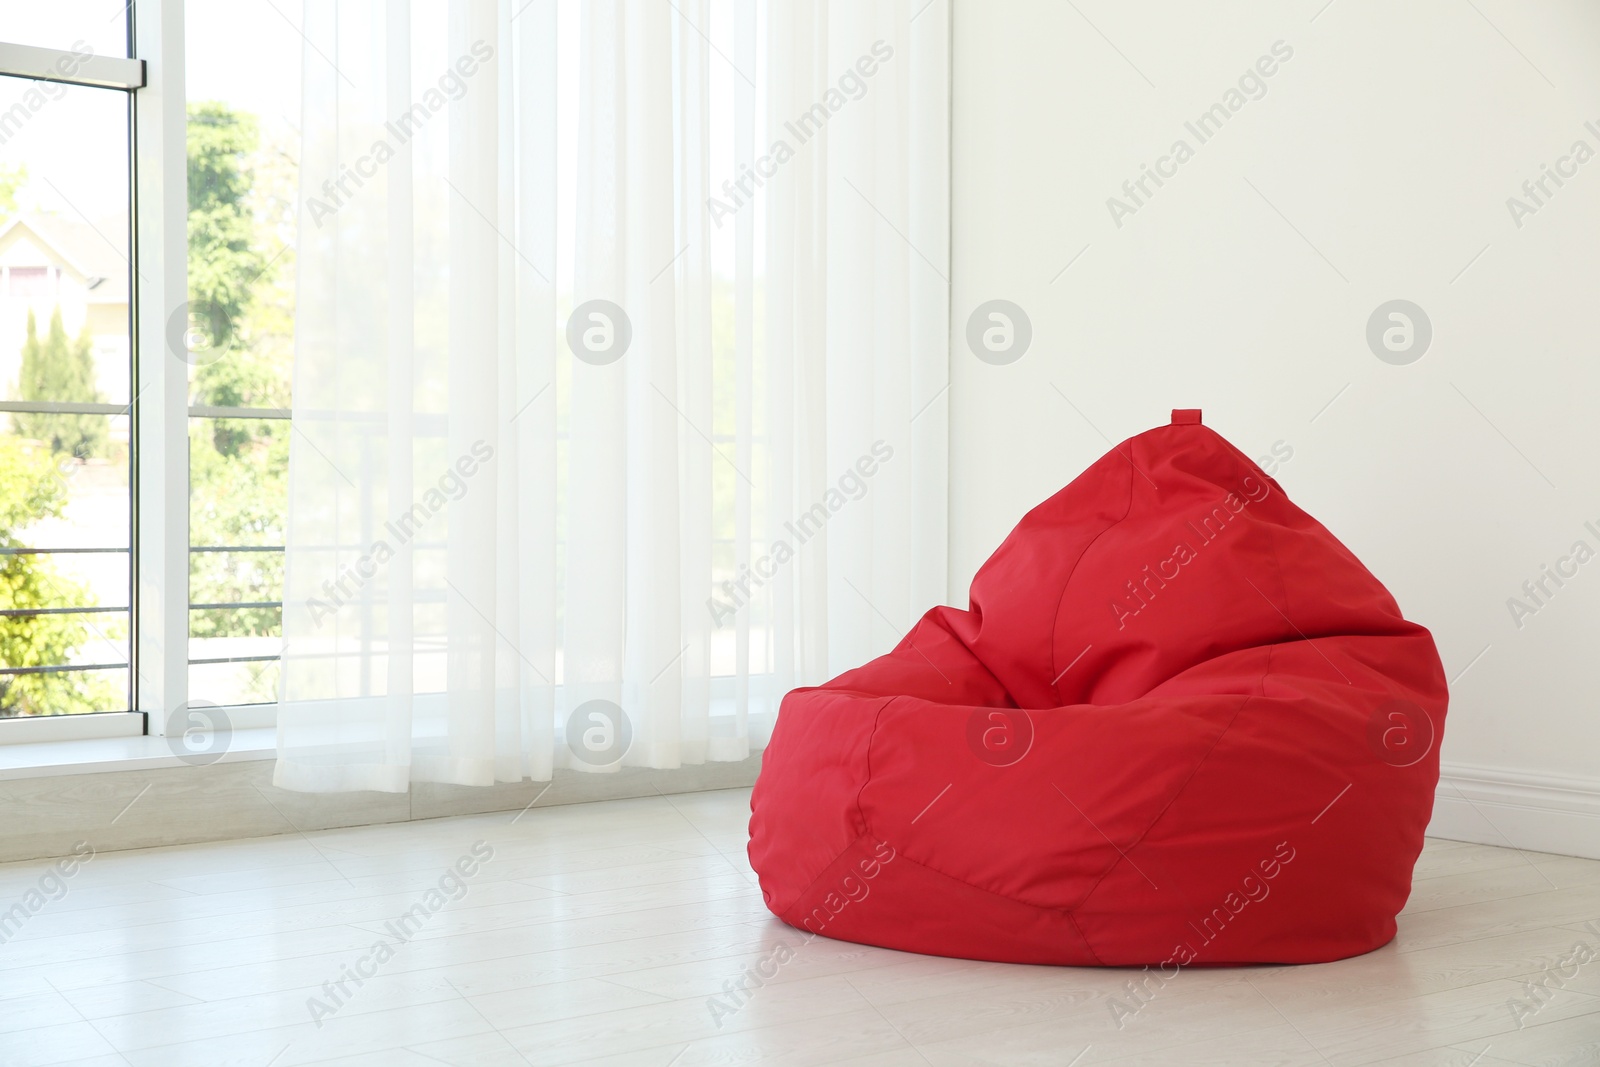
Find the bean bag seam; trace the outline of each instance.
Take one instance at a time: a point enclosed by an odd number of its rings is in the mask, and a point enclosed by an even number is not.
[[[1094,952],[1077,921],[1072,908],[1054,908],[1035,904],[979,886],[930,864],[913,858],[902,850],[896,848],[894,861],[907,863],[979,893],[1011,904],[1038,912],[1063,916],[1068,920],[1083,942],[1085,948],[1095,960],[1097,965],[1103,965]],[[863,838],[870,837],[875,840],[887,841],[869,830],[858,836],[840,853],[841,857],[852,848]],[[821,875],[799,895],[796,902],[805,898],[821,879]],[[828,870],[837,862],[839,857],[835,857]]]
[[[1243,710],[1254,697],[1245,696],[1242,701],[1212,744],[1162,808],[1149,823],[1144,831],[1125,848],[1119,848],[1113,843],[1119,854],[1084,895],[1074,909],[1085,907],[1109,875],[1124,862],[1129,862],[1127,854],[1141,845],[1186,789],[1233,727]],[[1270,654],[1267,670],[1270,670]]]
[[[1233,727],[1244,710],[1253,698],[1246,696],[1216,739],[1182,784],[1130,848],[1135,848],[1146,839],[1189,785]],[[1257,683],[1259,698],[1266,699],[1265,682],[1271,673],[1271,666],[1278,644],[1266,645],[1267,659]],[[1271,548],[1271,556],[1275,573],[1279,574],[1280,586],[1282,582],[1281,570],[1276,541],[1269,528],[1267,534]],[[1099,885],[1099,881],[1085,898],[1085,902]],[[1106,874],[1115,868],[1115,862]]]
[[[856,796],[855,801],[859,831],[835,856],[822,866],[816,875],[800,892],[795,895],[785,911],[793,910],[820,883],[841,857],[865,837],[872,835],[879,841],[866,817],[861,804],[861,796],[872,781],[871,759],[872,755],[872,741],[878,730],[883,710],[899,696],[884,697],[874,715],[873,728],[867,739],[865,757],[866,771]]]
[[[850,842],[795,899],[796,903],[804,899],[838,860],[864,837],[870,836],[879,841],[888,840],[876,834],[865,814],[861,799],[872,780],[872,745],[881,722],[882,713],[894,700],[907,699],[901,696],[891,696],[884,701],[875,714],[873,730],[868,739],[866,755],[867,773],[855,800],[859,824],[864,827],[863,832]],[[1078,934],[1086,949],[1099,965],[1099,960],[1080,927],[1071,908],[1048,908],[979,886],[930,864],[914,859],[900,849],[896,849],[896,855],[907,862],[985,895],[1043,912],[1054,912],[1065,916]]]
[[[1137,839],[1125,850],[1119,850],[1118,859],[1112,863],[1080,901],[1078,907],[1085,906],[1108,876],[1127,858],[1125,852],[1136,848],[1145,841],[1199,772],[1231,730],[1246,707],[1253,698],[1247,696],[1242,701],[1216,739],[1188,776]],[[1259,699],[1266,699],[1265,683],[1271,672],[1271,665],[1276,653],[1277,644],[1266,645],[1267,659],[1257,684]],[[1283,583],[1277,541],[1269,528],[1267,533],[1274,572],[1279,575],[1280,587]]]
[[[873,728],[867,739],[865,755],[866,770],[855,800],[858,826],[861,828],[856,837],[850,840],[828,863],[824,864],[818,874],[795,897],[789,908],[797,906],[817,886],[840,859],[866,837],[871,836],[880,841],[866,817],[860,799],[872,780],[872,744],[879,727],[883,710],[899,696],[884,697],[874,714]]]
[[[883,699],[875,713],[873,727],[866,742],[865,763],[865,774],[856,795],[855,804],[859,824],[863,832],[840,852],[840,857],[863,836],[874,831],[865,814],[861,801],[865,790],[871,785],[873,778],[872,757],[874,740],[879,729],[883,711],[894,701],[903,698],[892,695]],[[827,866],[832,867],[832,862],[837,862],[838,856]]]
[[[1062,672],[1056,670],[1059,666],[1057,637],[1061,615],[1061,606],[1066,598],[1076,572],[1096,542],[1129,518],[1132,511],[1134,461],[1129,457],[1125,457],[1129,462],[1127,500],[1123,515],[1107,525],[1086,544],[1065,579],[1054,614],[1050,645],[1051,663],[1055,680],[1051,684],[1052,691],[1059,698],[1059,683]]]
[[[820,871],[794,898],[785,910],[778,915],[782,918],[786,914],[794,914],[795,910],[827,875],[844,855],[857,845],[862,839],[868,837],[872,832],[868,829],[861,832],[833,857]],[[784,920],[797,928],[801,928],[799,923],[790,922],[786,917]]]
[[[1096,966],[1105,966],[1089,939],[1078,922],[1075,909],[1066,909],[1066,916],[1082,942],[1086,950]]]

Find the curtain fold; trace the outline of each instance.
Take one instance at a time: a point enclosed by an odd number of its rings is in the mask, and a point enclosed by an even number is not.
[[[296,358],[276,785],[305,791],[406,790],[415,780],[472,785],[549,778],[558,767],[597,772],[742,759],[765,744],[782,695],[881,653],[945,592],[948,263],[948,6],[881,0],[534,0],[307,0]]]

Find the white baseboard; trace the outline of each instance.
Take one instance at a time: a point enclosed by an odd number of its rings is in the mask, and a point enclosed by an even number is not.
[[[462,815],[537,810],[557,805],[750,787],[761,768],[760,752],[738,762],[715,762],[663,771],[629,766],[608,774],[557,769],[551,782],[522,781],[479,788],[416,782],[408,793],[357,792],[330,794],[290,793],[271,784],[273,761],[254,752],[250,758],[229,759],[203,766],[135,761],[132,769],[68,767],[62,771],[0,779],[0,863],[65,856],[80,842],[87,842],[97,852],[225,840]]]
[[[1451,840],[1519,848],[1526,850],[1600,859],[1600,779],[1580,779],[1530,774],[1458,764],[1444,764],[1427,835]]]

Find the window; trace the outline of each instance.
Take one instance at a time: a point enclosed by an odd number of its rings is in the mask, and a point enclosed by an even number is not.
[[[1,55],[0,100],[0,718],[123,712],[131,708],[132,503],[130,474],[132,418],[130,84],[137,66],[126,62],[128,23],[121,4],[78,2],[8,8]]]
[[[52,0],[32,5],[8,2],[0,28],[0,742],[41,739],[45,719],[63,736],[86,731],[160,734],[195,702],[224,706],[234,726],[269,723],[282,644],[283,552],[287,490],[302,51],[298,6],[255,0]],[[717,236],[716,401],[710,432],[719,450],[745,438],[760,461],[767,431],[760,415],[740,435],[735,371],[732,229]],[[733,519],[743,491],[726,465],[715,472],[714,582],[731,582],[738,574],[737,542],[762,535]],[[714,674],[770,670],[771,621],[756,606],[745,646],[731,628],[716,637]],[[569,137],[561,146],[560,313],[570,304],[576,149]],[[731,145],[734,73],[715,66],[717,144]],[[577,71],[569,57],[559,66],[564,129],[576,129]],[[561,55],[578,52],[577,3],[560,0]],[[564,433],[566,381],[555,383]],[[758,497],[745,503],[760,517],[766,504]]]
[[[277,646],[289,373],[295,124],[300,36],[280,5],[200,0],[54,0],[48,4],[9,4],[0,31],[0,743],[89,735],[162,733],[193,703],[241,706],[272,699]]]
[[[299,144],[299,8],[228,0],[188,0],[185,10],[188,186],[189,410],[189,690],[191,697],[228,707],[275,701],[282,630],[282,578],[291,395],[295,203]]]

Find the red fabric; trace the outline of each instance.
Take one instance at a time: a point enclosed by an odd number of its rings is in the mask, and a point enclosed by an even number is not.
[[[1393,938],[1432,808],[1447,685],[1430,632],[1404,619],[1388,591],[1328,530],[1300,509],[1251,460],[1184,411],[1170,424],[1127,440],[1026,516],[973,579],[970,610],[931,609],[891,653],[820,686],[787,694],[752,797],[750,856],[769,908],[785,922],[829,937],[930,954],[1030,963],[1175,966],[1218,963],[1327,961],[1370,951]]]

